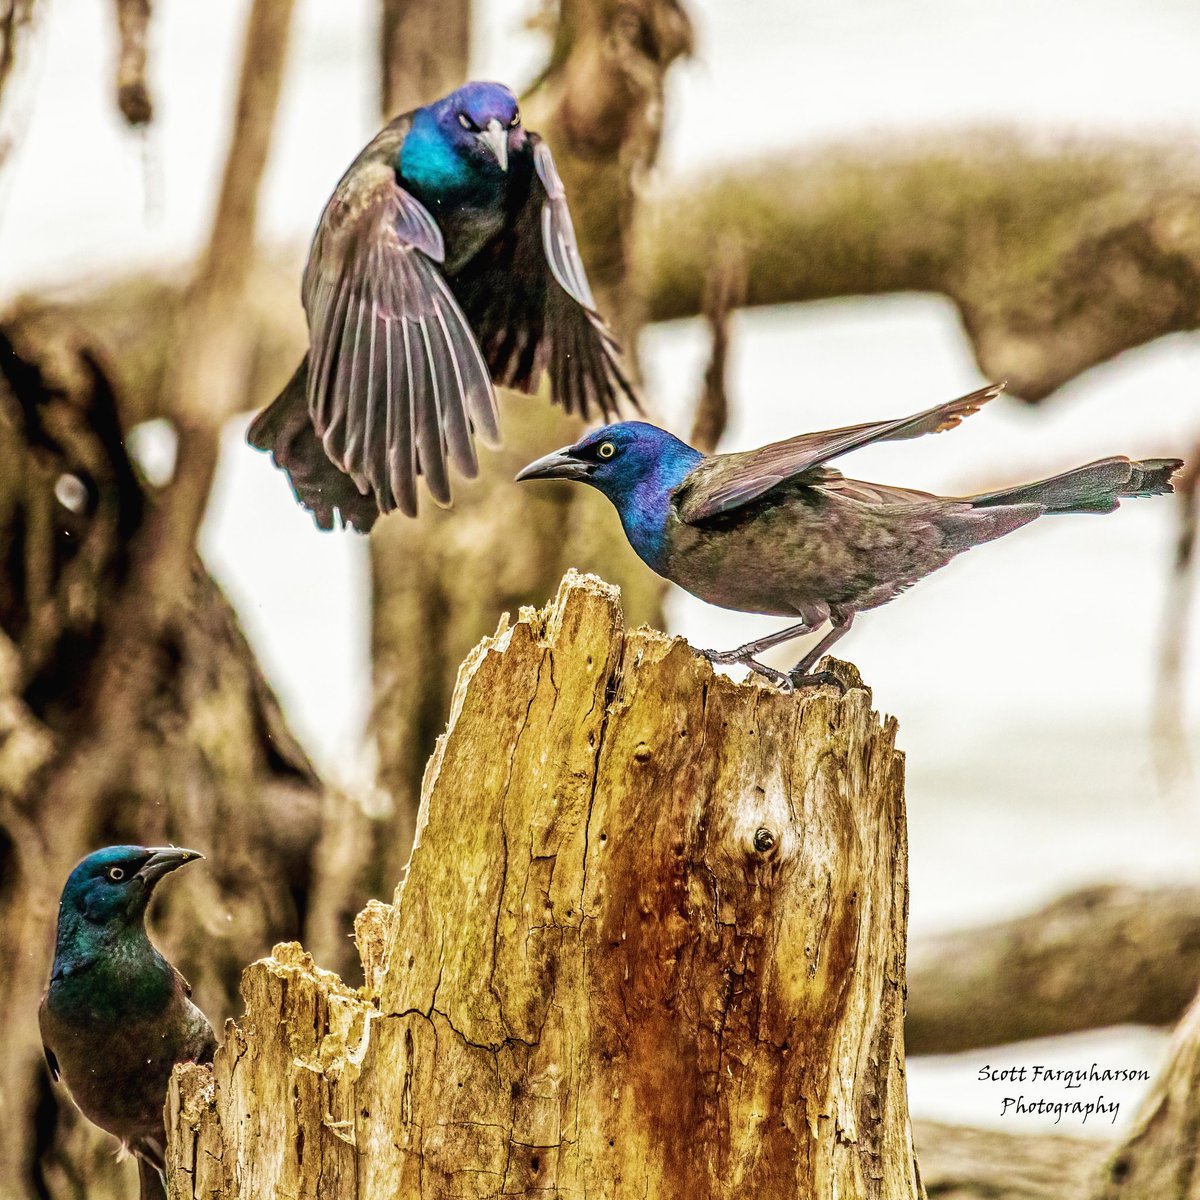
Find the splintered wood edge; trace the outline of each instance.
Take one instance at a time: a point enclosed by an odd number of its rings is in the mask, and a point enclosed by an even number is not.
[[[674,652],[688,655],[698,685],[763,690],[783,697],[776,685],[753,672],[739,682],[716,672],[712,664],[683,638],[643,625],[632,631],[625,630],[620,588],[595,575],[570,568],[563,577],[554,598],[542,608],[522,607],[513,623],[508,612],[501,614],[495,634],[482,638],[460,665],[445,728],[438,738],[423,773],[420,804],[414,840],[414,850],[420,842],[426,821],[426,802],[441,770],[447,737],[457,723],[474,677],[489,654],[506,654],[519,630],[528,632],[537,644],[550,648],[558,645],[565,626],[581,617],[580,606],[593,605],[606,615],[613,637],[620,640],[617,675],[651,655],[657,662]],[[818,666],[829,671],[844,684],[846,692],[839,696],[830,686],[798,692],[788,698],[803,706],[814,703],[833,705],[838,711],[847,700],[855,707],[864,703],[869,711],[873,696],[855,665],[827,656]],[[870,716],[888,731],[894,743],[896,728],[895,718],[873,711]],[[401,880],[393,899],[397,901],[404,884]]]
[[[501,615],[495,634],[483,638],[467,655],[459,669],[445,729],[438,737],[423,774],[413,850],[420,844],[427,818],[427,797],[431,795],[442,766],[448,736],[457,723],[476,673],[490,654],[505,654],[520,631],[531,637],[536,644],[551,649],[561,644],[565,630],[572,624],[581,624],[586,618],[583,608],[592,606],[598,619],[608,621],[611,637],[618,642],[616,677],[650,657],[657,662],[675,652],[691,661],[683,669],[691,672],[697,686],[755,690],[786,698],[804,708],[808,704],[829,705],[836,713],[864,706],[873,721],[881,724],[895,743],[896,719],[871,709],[872,694],[854,665],[827,657],[819,665],[840,680],[847,690],[840,695],[831,687],[820,687],[788,695],[753,671],[740,682],[716,672],[712,664],[684,639],[643,625],[630,632],[625,629],[620,588],[596,576],[570,568],[563,577],[553,600],[541,609],[522,607],[514,624],[507,612]],[[398,901],[404,880],[398,884],[393,900]]]

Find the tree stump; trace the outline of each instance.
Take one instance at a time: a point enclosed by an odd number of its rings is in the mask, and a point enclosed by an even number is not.
[[[209,1067],[180,1067],[168,1098],[170,1187],[173,1200],[302,1196],[320,1200],[516,1196],[608,1197],[918,1198],[906,1097],[902,1038],[907,882],[902,756],[894,748],[895,722],[879,720],[856,673],[839,664],[850,689],[786,696],[757,681],[732,683],[680,641],[649,630],[625,631],[616,589],[571,572],[551,605],[484,640],[462,665],[449,722],[426,771],[416,844],[393,906],[372,903],[356,924],[366,984],[354,991],[292,944],[248,968],[242,985],[247,1011]]]

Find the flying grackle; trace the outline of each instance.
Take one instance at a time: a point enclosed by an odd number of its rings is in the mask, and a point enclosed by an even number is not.
[[[850,628],[858,612],[880,606],[963,551],[1006,534],[1046,514],[1112,512],[1122,498],[1168,493],[1181,460],[1106,458],[1041,481],[969,497],[941,497],[909,489],[851,480],[827,465],[833,459],[873,442],[911,438],[952,428],[1002,391],[1002,385],[989,387],[910,417],[806,434],[746,452],[705,456],[655,425],[631,421],[608,426],[527,466],[516,479],[568,479],[587,483],[605,494],[618,510],[629,543],[651,569],[709,603],[741,611],[799,618],[785,629],[725,652],[703,651],[713,662],[745,664],[784,687],[832,680],[824,673],[811,675],[812,666]],[[830,629],[787,675],[756,660],[761,651],[818,629],[828,621]]]
[[[39,1019],[47,1062],[54,1079],[62,1079],[84,1116],[119,1139],[138,1160],[141,1200],[165,1200],[163,1109],[171,1071],[177,1062],[211,1062],[216,1043],[212,1028],[203,1013],[190,1001],[190,985],[150,942],[145,926],[145,911],[156,884],[168,873],[203,856],[192,850],[121,845],[95,851],[77,865],[67,880],[60,902],[55,953],[50,981],[40,1006]]]
[[[495,447],[500,440],[493,383],[532,393],[548,368],[554,400],[585,417],[594,405],[610,420],[622,394],[637,402],[613,338],[598,313],[577,248],[565,195],[548,147],[536,133],[524,130],[514,93],[499,83],[474,82],[423,108],[395,118],[367,145],[342,178],[320,218],[303,276],[302,295],[310,332],[310,350],[283,392],[251,425],[247,439],[288,473],[295,495],[324,529],[333,528],[335,516],[365,533],[382,512],[417,513],[416,475],[420,473],[439,504],[451,503],[448,463],[468,477],[477,474],[474,436]]]

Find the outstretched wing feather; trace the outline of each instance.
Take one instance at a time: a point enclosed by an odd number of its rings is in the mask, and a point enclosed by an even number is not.
[[[537,391],[543,372],[549,372],[553,401],[586,418],[598,410],[605,419],[615,419],[622,397],[639,409],[637,393],[624,366],[618,345],[597,310],[579,251],[564,190],[548,148],[535,133],[527,135],[533,152],[510,160],[511,189],[518,199],[503,232],[453,277],[454,291],[478,339],[493,379],[500,385],[527,392]]]
[[[414,516],[417,506],[416,474],[422,473],[436,502],[450,503],[449,462],[467,477],[477,473],[472,431],[495,443],[499,434],[494,392],[474,336],[441,271],[444,248],[441,232],[429,212],[398,185],[391,167],[380,162],[344,182],[327,206],[304,280],[311,346],[307,404],[313,424],[333,465],[351,477],[361,494],[372,496],[382,513],[397,508]]]
[[[801,435],[748,452],[716,456],[690,473],[675,498],[682,520],[695,524],[747,504],[784,482],[840,456],[874,442],[909,439],[953,428],[1001,392],[1004,385],[992,385],[909,417]]]

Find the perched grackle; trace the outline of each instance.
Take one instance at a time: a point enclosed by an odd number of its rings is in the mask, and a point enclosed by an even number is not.
[[[713,662],[745,664],[785,687],[829,679],[809,672],[815,663],[850,627],[857,613],[883,604],[966,549],[1008,533],[1045,514],[1113,512],[1121,498],[1171,493],[1171,478],[1181,460],[1106,458],[1041,481],[958,499],[849,479],[825,464],[872,442],[911,438],[952,428],[1003,390],[992,386],[911,417],[801,435],[749,452],[705,456],[663,430],[640,421],[610,425],[527,466],[516,479],[566,479],[584,482],[604,493],[616,507],[631,546],[653,570],[709,603],[741,611],[799,618],[799,623],[727,652],[704,651]],[[828,620],[831,629],[787,675],[755,660],[763,650],[816,630]]]
[[[617,347],[596,308],[580,258],[566,199],[547,144],[522,127],[516,97],[502,84],[474,82],[423,108],[396,118],[369,143],[343,176],[320,218],[303,277],[302,294],[310,331],[310,350],[282,394],[251,424],[248,440],[288,473],[294,492],[324,530],[333,527],[335,514],[364,533],[382,512],[416,513],[418,473],[441,505],[451,501],[448,461],[467,477],[477,474],[474,435],[494,446],[499,438],[493,382],[532,393],[548,368],[554,400],[585,416],[594,405],[611,420],[620,394],[637,403]]]
[[[156,884],[166,874],[203,856],[192,850],[125,845],[101,849],[84,858],[70,874],[61,896],[53,971],[38,1014],[47,1062],[54,1079],[62,1078],[79,1108],[92,1122],[117,1137],[138,1160],[142,1200],[165,1200],[163,1110],[171,1071],[177,1062],[211,1062],[216,1043],[212,1028],[203,1013],[190,1001],[190,985],[150,942],[145,926],[145,911]]]

